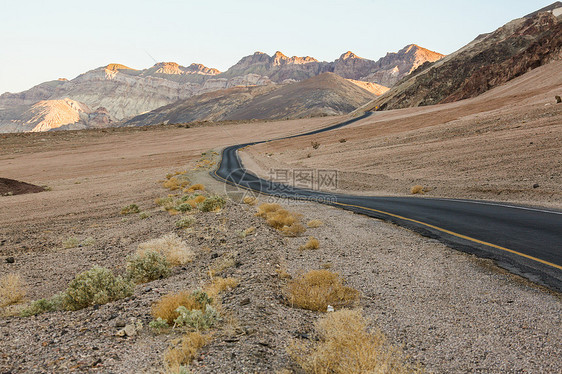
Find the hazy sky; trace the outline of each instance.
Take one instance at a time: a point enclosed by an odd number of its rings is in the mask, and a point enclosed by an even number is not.
[[[411,42],[444,54],[455,51],[482,33],[492,31],[507,22],[550,4],[555,0],[505,0],[440,1],[406,0],[402,1],[362,0],[213,0],[179,1],[117,0],[113,1],[19,0],[0,0],[0,92],[19,92],[39,83],[61,77],[71,79],[84,72],[115,61],[140,70],[152,66],[155,61],[173,61],[185,66],[195,62],[224,71],[244,56],[260,51],[271,54],[278,50],[289,56],[310,56],[331,62],[349,49],[361,57],[377,60],[390,51],[397,51]]]

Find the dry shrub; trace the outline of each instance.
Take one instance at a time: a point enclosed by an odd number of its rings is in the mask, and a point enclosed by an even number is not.
[[[26,295],[26,287],[25,283],[21,278],[19,274],[10,273],[0,277],[0,307],[3,307],[19,303],[23,301]]]
[[[286,298],[291,305],[305,309],[320,311],[326,312],[328,305],[338,308],[351,305],[359,298],[359,291],[344,285],[342,277],[338,274],[325,270],[312,270],[294,279],[287,284],[284,291]]]
[[[410,190],[411,194],[423,194],[425,193],[425,189],[424,186],[418,185],[416,185],[412,187],[411,188]]]
[[[223,271],[236,265],[236,260],[237,252],[229,252],[224,254],[213,262],[209,268],[208,274],[211,278],[216,276],[223,272]]]
[[[306,244],[302,245],[299,249],[302,250],[313,250],[318,249],[320,245],[318,239],[317,239],[313,237],[309,237],[309,238]]]
[[[206,199],[206,197],[202,195],[198,195],[193,198],[186,201],[186,203],[190,204],[193,208],[196,208],[198,204],[199,204],[205,201]]]
[[[121,209],[120,214],[123,215],[135,214],[140,212],[140,209],[137,204],[131,204],[126,206]]]
[[[279,278],[285,280],[290,279],[293,277],[287,272],[286,268],[282,267],[277,269],[276,268],[276,272]]]
[[[208,343],[208,338],[204,335],[198,332],[189,332],[181,338],[173,342],[172,347],[168,348],[164,354],[164,363],[167,373],[177,373],[188,372],[187,370],[181,370],[191,363],[196,357],[199,350]]]
[[[257,198],[249,196],[247,196],[243,198],[243,203],[249,205],[255,205],[257,202]]]
[[[180,237],[173,233],[171,233],[159,238],[155,239],[139,244],[137,253],[141,255],[146,251],[153,251],[158,252],[164,255],[171,266],[179,266],[191,262],[194,257],[194,253]]]
[[[316,228],[320,227],[324,225],[323,221],[319,220],[310,220],[307,224],[308,227],[311,228]]]
[[[271,203],[264,203],[259,206],[256,215],[263,218],[267,218],[268,214],[276,211],[282,209],[280,205],[279,204]]]
[[[165,210],[169,210],[174,208],[175,206],[174,198],[172,197],[167,197],[163,198],[159,198],[155,199],[155,203],[158,205],[162,206]]]
[[[193,292],[182,291],[181,292],[169,294],[164,296],[156,303],[152,306],[152,316],[156,319],[160,318],[166,321],[171,327],[174,323],[174,321],[179,315],[176,308],[183,306],[189,310],[197,309],[202,310],[205,306],[195,298]]]
[[[172,191],[176,190],[180,188],[180,183],[177,177],[171,177],[163,183],[163,187],[168,189]]]
[[[316,322],[315,327],[317,338],[315,342],[307,344],[299,343],[293,343],[289,348],[289,355],[306,373],[319,374],[329,374],[392,373],[400,374],[425,372],[419,367],[406,364],[403,354],[400,349],[388,343],[385,336],[378,330],[370,333],[366,327],[366,322],[363,317],[361,311],[345,309],[328,314]]]
[[[221,293],[225,291],[235,289],[239,284],[239,280],[235,278],[231,277],[225,278],[217,277],[212,279],[212,281],[204,290],[210,297],[214,299]]]
[[[265,219],[270,226],[280,231],[288,236],[298,236],[305,232],[306,228],[300,223],[301,215],[285,210],[278,204],[263,203],[259,206],[256,215]]]
[[[195,191],[205,191],[205,186],[202,184],[195,184],[191,186],[190,186],[187,191],[189,193],[191,193]]]

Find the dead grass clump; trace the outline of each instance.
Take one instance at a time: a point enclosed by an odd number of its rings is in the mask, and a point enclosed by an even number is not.
[[[298,236],[305,232],[306,228],[300,223],[301,215],[289,211],[284,209],[278,204],[274,204],[264,203],[259,206],[256,215],[265,219],[270,226],[280,231],[288,236]]]
[[[0,307],[3,307],[19,303],[23,301],[26,295],[26,287],[25,283],[21,278],[19,274],[14,273],[10,273],[0,277]]]
[[[328,305],[338,308],[352,305],[359,297],[359,291],[350,287],[345,286],[341,276],[328,270],[312,270],[294,279],[287,284],[285,288],[285,296],[290,304],[297,307],[305,309],[326,312]]]
[[[140,212],[140,209],[137,204],[131,204],[126,206],[121,209],[120,214],[123,215],[135,214]]]
[[[163,254],[166,258],[170,265],[175,266],[183,265],[192,261],[195,255],[194,253],[180,237],[174,233],[170,233],[160,238],[155,239],[139,244],[137,253],[141,254],[145,251],[154,251]]]
[[[255,205],[257,202],[257,198],[249,196],[247,196],[242,199],[243,203],[249,205]]]
[[[197,299],[192,292],[182,291],[181,292],[169,294],[162,297],[152,308],[152,315],[155,320],[159,318],[166,321],[171,327],[174,323],[174,321],[179,315],[177,309],[182,306],[189,310],[204,310],[206,304]]]
[[[313,237],[309,237],[308,241],[298,249],[303,250],[313,250],[318,249],[320,245],[318,239],[317,239]]]
[[[231,277],[225,278],[217,277],[213,278],[211,282],[204,290],[212,299],[216,299],[219,294],[225,291],[235,289],[239,284],[239,280],[235,278]]]
[[[193,193],[195,191],[205,191],[205,186],[202,184],[193,184],[195,185],[191,185],[187,190],[188,193]]]
[[[193,207],[191,208],[196,208],[198,205],[199,204],[203,203],[206,199],[206,197],[202,195],[197,195],[192,198],[187,200],[186,203],[190,204]]]
[[[198,332],[189,332],[181,338],[174,341],[172,346],[165,351],[164,356],[164,364],[166,369],[166,373],[172,373],[176,374],[183,373],[188,373],[187,365],[189,365],[196,357],[200,349],[208,343],[208,338],[204,335]]]
[[[167,180],[162,183],[163,187],[169,189],[170,191],[174,191],[185,187],[189,185],[189,181],[185,176],[181,174],[177,174],[176,176],[172,176],[168,175],[167,176]]]
[[[410,193],[413,194],[423,194],[425,193],[425,189],[424,186],[420,185],[416,185],[412,187],[411,186]]]
[[[236,260],[237,252],[229,252],[224,254],[215,260],[211,265],[208,270],[208,274],[211,278],[216,276],[220,274],[226,270],[235,266],[236,264]]]
[[[371,332],[367,331],[366,322],[362,315],[361,311],[345,309],[328,314],[316,322],[315,327],[317,340],[311,343],[293,343],[288,349],[290,357],[307,373],[318,374],[322,373],[347,374],[374,373],[395,373],[400,374],[425,372],[419,367],[406,364],[403,354],[400,349],[389,344],[383,334],[378,330]]]
[[[324,225],[323,221],[319,220],[310,220],[307,224],[308,227],[311,228],[316,228],[320,227]]]

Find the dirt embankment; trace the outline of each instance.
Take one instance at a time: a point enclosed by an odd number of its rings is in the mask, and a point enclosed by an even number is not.
[[[338,170],[338,191],[348,193],[394,195],[409,194],[413,185],[424,185],[428,196],[496,200],[518,202],[525,204],[562,208],[562,162],[559,149],[562,138],[562,104],[556,104],[554,97],[559,94],[562,86],[562,77],[558,73],[562,67],[562,62],[557,61],[532,71],[479,97],[454,103],[428,107],[379,112],[349,127],[313,136],[265,143],[247,148],[242,153],[242,161],[254,172],[269,179],[271,169],[297,169]]]

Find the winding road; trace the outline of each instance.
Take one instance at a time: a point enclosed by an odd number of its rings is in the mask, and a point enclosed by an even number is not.
[[[499,266],[562,293],[562,212],[553,210],[527,207],[497,202],[471,200],[418,197],[394,197],[358,196],[317,191],[287,186],[262,179],[246,170],[237,154],[237,149],[264,142],[256,142],[227,147],[223,150],[220,165],[210,174],[215,178],[237,188],[249,190],[276,197],[315,201],[358,213],[392,222],[442,242],[456,249],[475,254],[480,257],[493,259]],[[371,113],[325,128],[286,138],[310,135],[339,128],[368,117]]]

